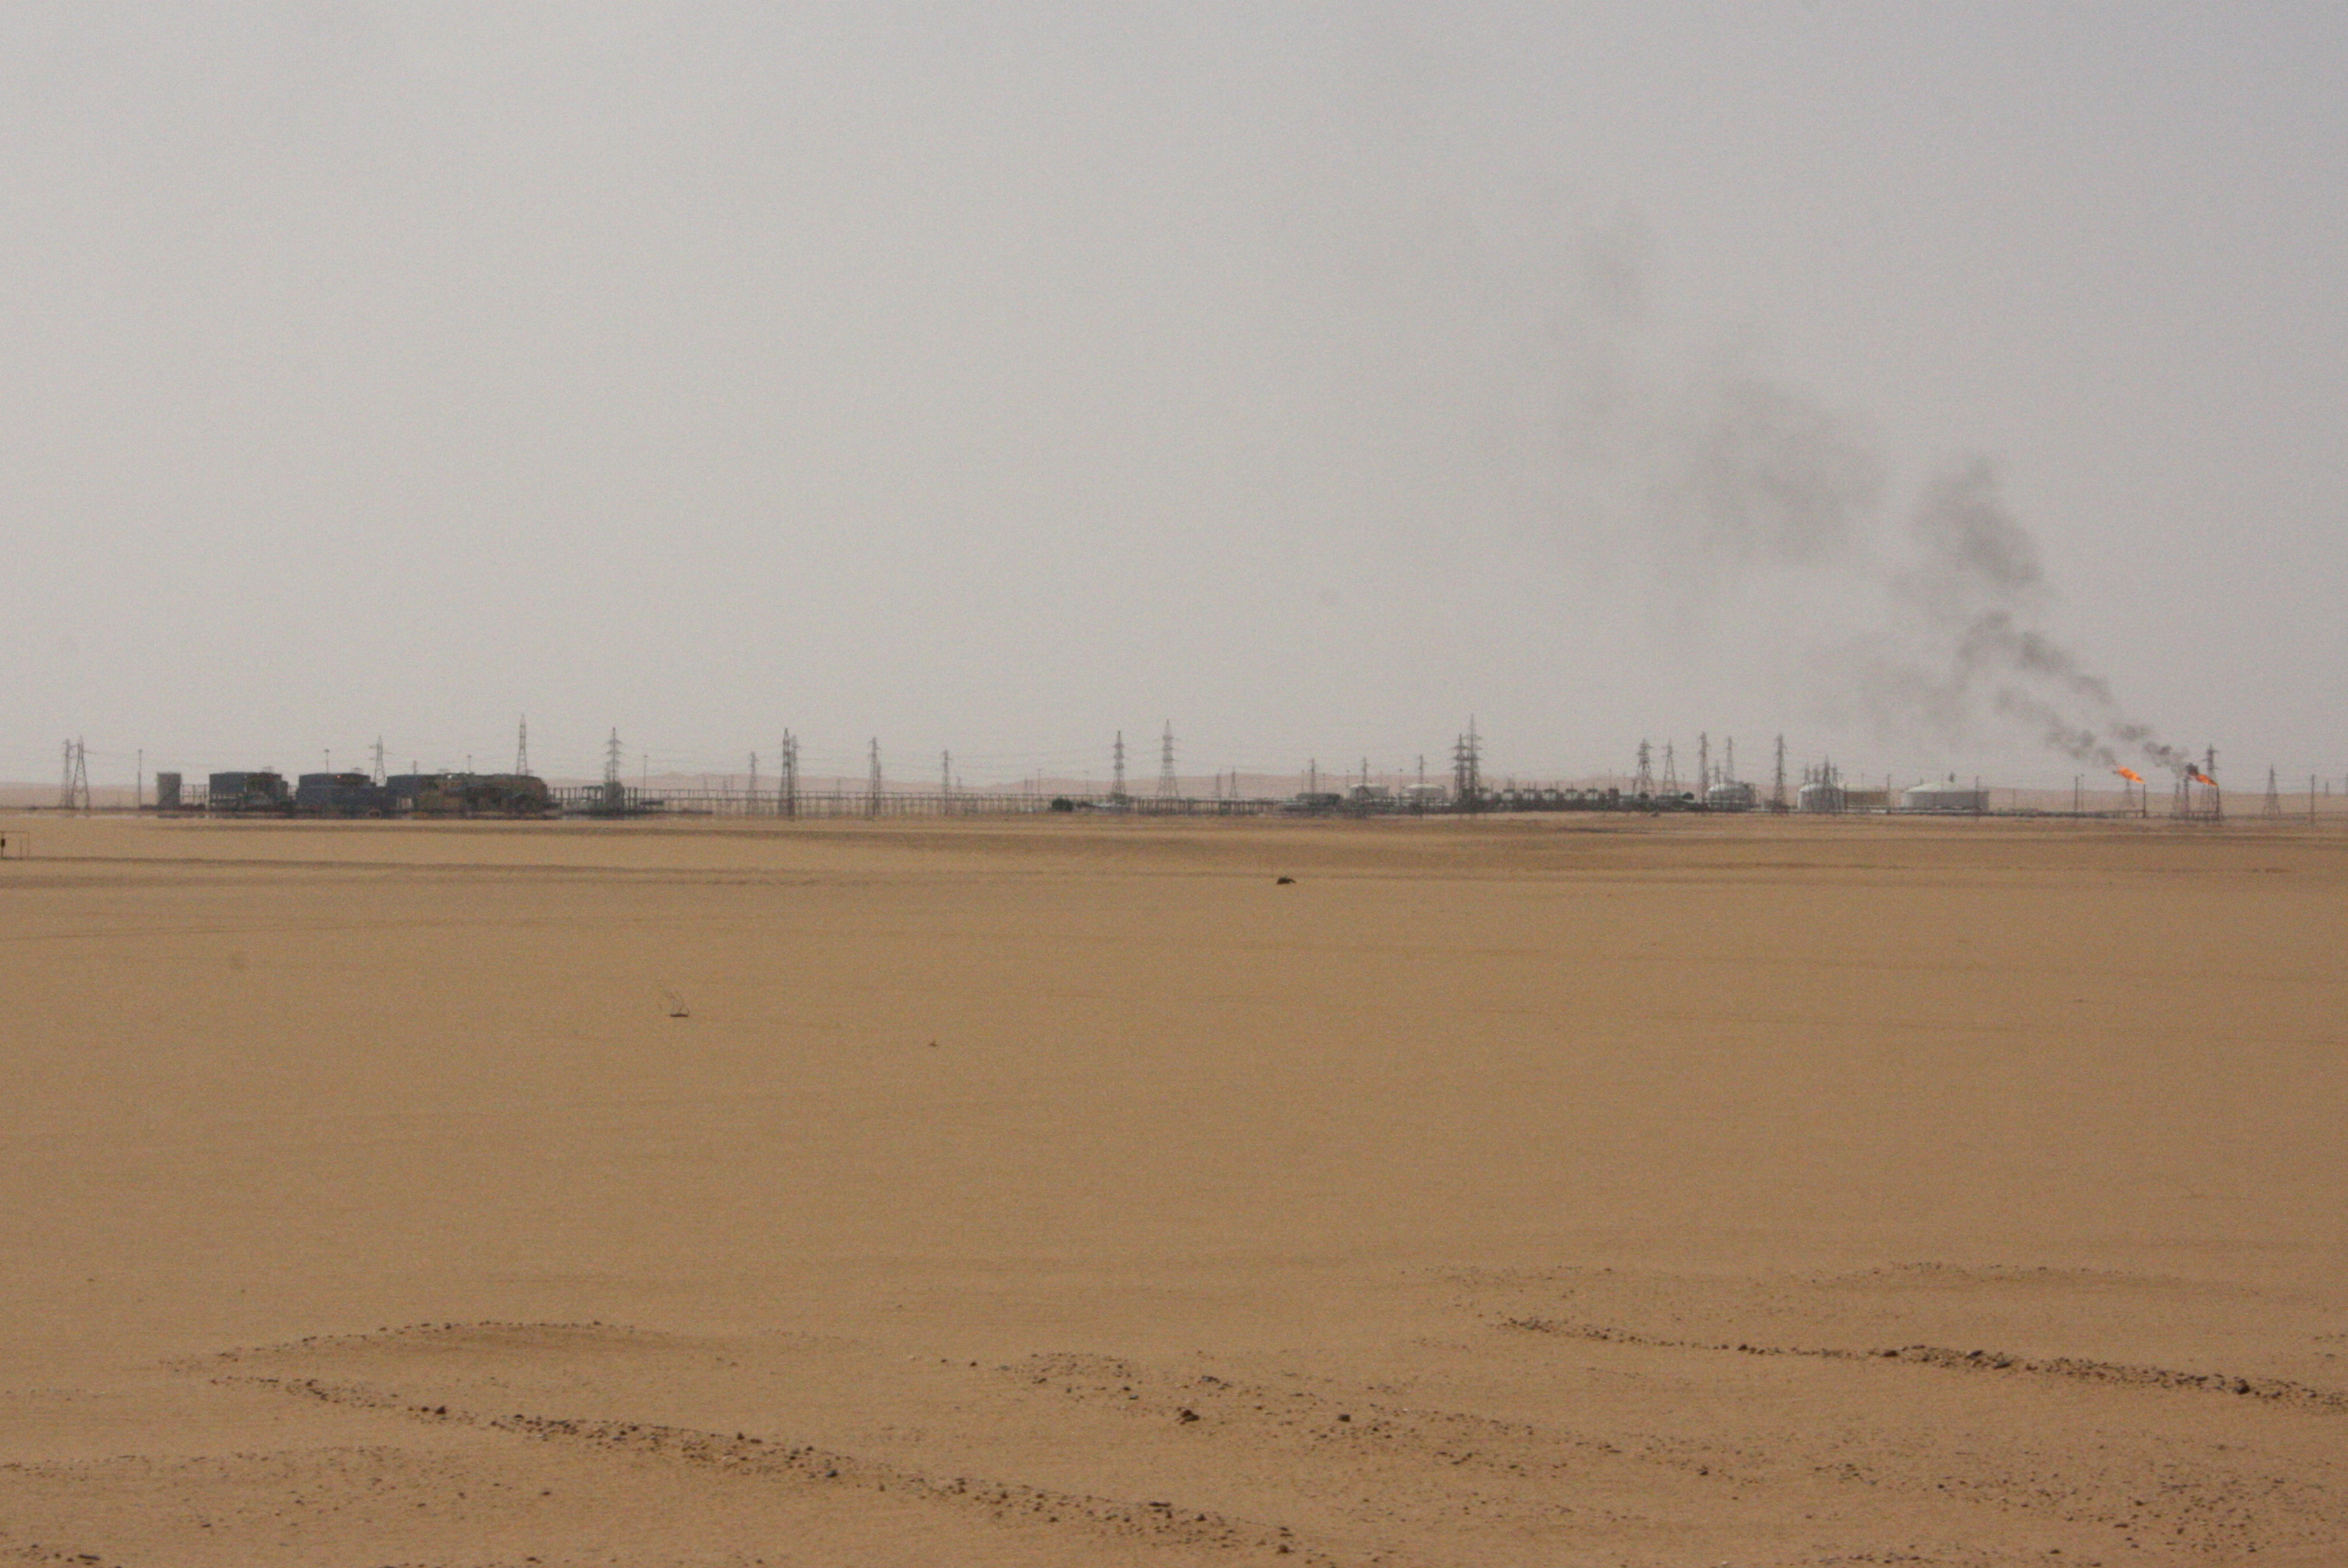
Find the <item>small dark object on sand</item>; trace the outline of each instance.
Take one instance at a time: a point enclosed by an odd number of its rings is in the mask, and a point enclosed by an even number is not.
[[[689,1016],[689,1009],[681,996],[674,991],[664,991],[668,1006],[668,1016],[673,1018],[682,1018]]]
[[[1296,880],[1292,876],[1282,875],[1276,878],[1276,885],[1292,885]]]
[[[928,1048],[938,1048],[938,1041],[933,1039],[928,1042]]]

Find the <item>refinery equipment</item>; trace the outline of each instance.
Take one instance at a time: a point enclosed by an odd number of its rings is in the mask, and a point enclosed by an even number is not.
[[[289,813],[294,808],[294,794],[282,775],[271,770],[215,772],[210,775],[206,809],[216,814]]]
[[[386,808],[384,791],[364,772],[304,774],[299,778],[294,796],[294,810],[301,814],[345,816],[382,815]]]
[[[1704,803],[1708,810],[1723,811],[1749,811],[1756,808],[1757,796],[1754,786],[1747,782],[1725,779],[1714,784],[1705,791]]]
[[[393,775],[383,787],[390,810],[422,816],[461,816],[480,815],[536,816],[555,814],[557,808],[545,781],[532,775],[450,773]]]
[[[1801,785],[1797,797],[1797,808],[1803,813],[1840,814],[1848,809],[1845,791],[1839,782],[1820,779]]]
[[[1921,783],[1901,792],[1900,809],[1904,811],[1951,814],[1980,814],[1988,810],[1988,791],[1977,785],[1960,785],[1952,775],[1946,781]]]
[[[291,789],[282,775],[266,769],[211,774],[205,810],[220,815],[291,815],[343,817],[420,816],[547,816],[560,810],[544,780],[531,775],[454,773],[393,775],[378,785],[366,773],[304,773]],[[159,804],[168,810],[179,802],[177,775],[158,775]]]
[[[1840,814],[1849,808],[1838,769],[1830,760],[1807,770],[1797,796],[1797,808],[1800,812],[1818,814]]]

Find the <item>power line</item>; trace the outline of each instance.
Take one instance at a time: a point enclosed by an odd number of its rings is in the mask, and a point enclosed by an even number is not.
[[[61,810],[87,811],[93,810],[88,776],[86,743],[78,738],[64,742],[60,800]]]
[[[1455,793],[1459,810],[1477,810],[1482,793],[1480,744],[1475,718],[1472,714],[1468,728],[1456,742],[1454,749],[1454,779]]]

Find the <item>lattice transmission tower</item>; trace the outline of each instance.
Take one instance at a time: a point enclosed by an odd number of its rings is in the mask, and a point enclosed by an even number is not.
[[[64,742],[59,809],[69,810],[89,811],[92,807],[87,768],[86,744],[78,738]]]
[[[1454,789],[1459,810],[1474,810],[1478,807],[1482,793],[1480,740],[1474,717],[1471,714],[1469,727],[1456,740],[1454,750]]]
[[[623,778],[624,748],[614,727],[610,732],[605,748],[601,810],[614,815],[623,814],[627,806],[625,787]]]

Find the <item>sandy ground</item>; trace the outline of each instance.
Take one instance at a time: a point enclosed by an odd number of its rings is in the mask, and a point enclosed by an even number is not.
[[[1323,1564],[2342,1563],[2348,1553],[2348,833],[2295,826],[1549,820],[1481,824],[243,825],[42,818],[30,860],[0,863],[0,1561],[116,1565]]]

